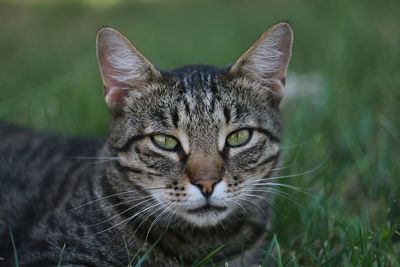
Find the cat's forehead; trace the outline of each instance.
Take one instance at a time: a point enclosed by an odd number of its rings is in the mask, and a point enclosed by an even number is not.
[[[136,111],[132,114],[148,131],[173,134],[175,129],[185,132],[190,137],[201,140],[215,137],[220,131],[228,125],[232,126],[232,130],[249,127],[260,127],[266,122],[270,121],[272,115],[268,107],[268,103],[259,95],[254,93],[256,84],[250,89],[248,83],[230,76],[226,70],[204,65],[191,65],[163,73],[164,79],[152,84],[152,88],[147,96],[131,103],[130,110]]]
[[[148,94],[144,99],[132,103],[132,109],[137,110],[139,104],[141,111],[134,114],[135,116],[141,114],[141,120],[144,120],[146,125],[150,125],[153,131],[167,132],[168,133],[174,129],[180,129],[190,136],[209,135],[217,132],[219,127],[230,117],[227,113],[230,102],[226,100],[228,91],[219,79],[219,75],[223,74],[223,70],[214,67],[199,65],[193,65],[162,73],[165,79],[160,82],[156,82],[153,86],[152,93]]]
[[[208,121],[212,123],[218,122],[218,114],[221,109],[223,109],[223,106],[229,104],[227,100],[229,90],[226,89],[227,83],[221,83],[220,77],[224,74],[224,70],[212,66],[200,65],[190,65],[168,72],[173,82],[173,86],[165,88],[166,92],[165,93],[171,96],[175,105],[171,107],[172,109],[180,111],[179,113],[189,117],[191,121]]]
[[[201,65],[187,66],[173,71],[173,78],[175,82],[175,89],[173,91],[176,104],[171,112],[177,114],[180,120],[180,125],[192,130],[194,134],[206,131],[210,133],[219,127],[212,127],[220,125],[222,121],[226,120],[223,113],[225,102],[225,88],[221,86],[218,79],[222,71],[215,67]]]
[[[240,117],[253,117],[257,115],[258,106],[264,105],[265,101],[248,88],[242,86],[243,82],[237,82],[236,77],[230,77],[226,70],[208,65],[189,65],[167,72],[162,73],[167,79],[153,85],[159,89],[152,91],[156,93],[150,95],[150,99],[145,102],[146,106],[151,105],[154,112],[158,113],[162,110],[167,113],[172,114],[171,118],[179,118],[182,125],[194,127],[201,122],[201,126],[212,125],[220,125],[221,123],[234,121]]]
[[[183,95],[189,95],[201,97],[208,94],[216,93],[216,86],[219,75],[224,71],[215,67],[206,65],[189,65],[173,70],[169,73],[173,78],[176,84],[179,89],[179,93]]]

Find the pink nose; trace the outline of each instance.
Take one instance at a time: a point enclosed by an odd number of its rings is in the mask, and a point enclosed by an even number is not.
[[[203,195],[207,197],[211,195],[213,191],[215,184],[217,184],[220,180],[213,179],[211,180],[200,180],[195,182],[195,185],[200,188],[201,191]]]

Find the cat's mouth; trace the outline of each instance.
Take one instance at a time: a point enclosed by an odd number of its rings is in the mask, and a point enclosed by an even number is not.
[[[228,209],[227,208],[227,207],[214,206],[209,204],[207,204],[199,208],[191,209],[190,209],[186,211],[190,214],[200,214],[212,212],[219,213],[217,212],[222,212]]]

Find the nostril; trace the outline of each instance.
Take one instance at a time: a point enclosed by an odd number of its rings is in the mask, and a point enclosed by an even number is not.
[[[209,197],[212,193],[216,184],[221,180],[216,180],[212,179],[214,180],[203,180],[197,181],[193,184],[196,185],[198,187],[204,196]]]

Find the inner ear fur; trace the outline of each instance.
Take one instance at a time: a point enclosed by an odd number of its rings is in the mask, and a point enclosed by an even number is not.
[[[229,73],[235,76],[259,82],[266,86],[271,91],[281,97],[285,83],[286,71],[290,60],[293,38],[293,34],[291,26],[287,23],[283,22],[274,25],[261,35],[231,67]]]
[[[128,95],[135,94],[139,96],[144,93],[148,89],[148,85],[150,81],[161,76],[160,72],[133,46],[126,37],[113,28],[105,27],[98,31],[96,43],[97,45],[97,57],[99,66],[104,88],[103,92],[107,103],[110,108],[114,109],[124,104],[124,98]]]

